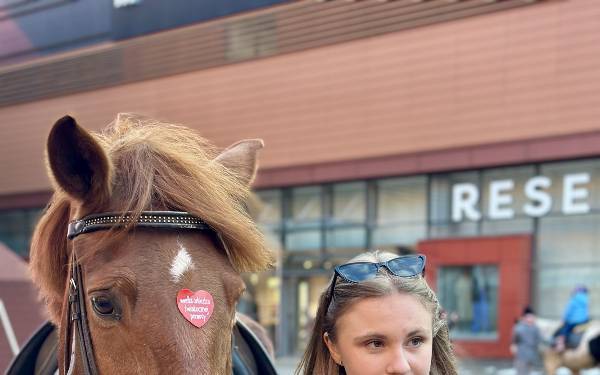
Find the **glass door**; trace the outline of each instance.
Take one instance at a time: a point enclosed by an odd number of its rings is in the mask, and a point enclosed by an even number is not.
[[[438,296],[442,305],[445,308],[452,338],[484,338],[491,339],[497,336],[498,288],[498,265],[482,264],[477,265],[451,266],[443,266],[439,268],[437,283]]]
[[[329,282],[328,276],[312,276],[310,277],[303,277],[299,279],[297,286],[297,324],[296,353],[302,353],[306,347],[311,335],[321,293],[325,290]]]

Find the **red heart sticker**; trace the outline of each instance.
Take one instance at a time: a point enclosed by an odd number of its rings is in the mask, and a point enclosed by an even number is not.
[[[181,289],[177,295],[177,305],[180,312],[190,323],[199,328],[203,326],[208,321],[212,314],[214,307],[213,297],[208,291],[200,290],[193,292],[188,289]]]

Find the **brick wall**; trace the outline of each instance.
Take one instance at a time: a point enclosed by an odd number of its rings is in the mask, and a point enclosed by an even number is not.
[[[191,125],[222,147],[240,138],[263,137],[267,146],[260,159],[265,170],[404,154],[600,130],[600,25],[597,21],[600,11],[600,3],[594,0],[544,1],[530,6],[406,30],[354,41],[225,66],[1,108],[0,147],[0,194],[40,191],[49,189],[42,160],[45,138],[52,122],[65,113],[75,114],[84,126],[99,129],[121,111],[133,111]]]

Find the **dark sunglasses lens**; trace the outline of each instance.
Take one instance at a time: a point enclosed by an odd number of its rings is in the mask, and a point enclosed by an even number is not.
[[[409,256],[405,257],[401,257],[390,260],[387,264],[388,268],[396,275],[402,277],[409,277],[416,276],[422,273],[424,268],[425,262],[424,258],[420,256]]]
[[[360,282],[372,278],[376,275],[377,271],[377,266],[373,263],[361,263],[352,263],[343,265],[338,268],[338,273],[345,279],[349,281],[356,282]]]

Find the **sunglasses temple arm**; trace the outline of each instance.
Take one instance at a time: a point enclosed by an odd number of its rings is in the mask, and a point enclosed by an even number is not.
[[[337,278],[337,274],[334,274],[332,282],[327,294],[327,301],[326,306],[325,313],[326,315],[333,298],[333,295],[336,282]]]

